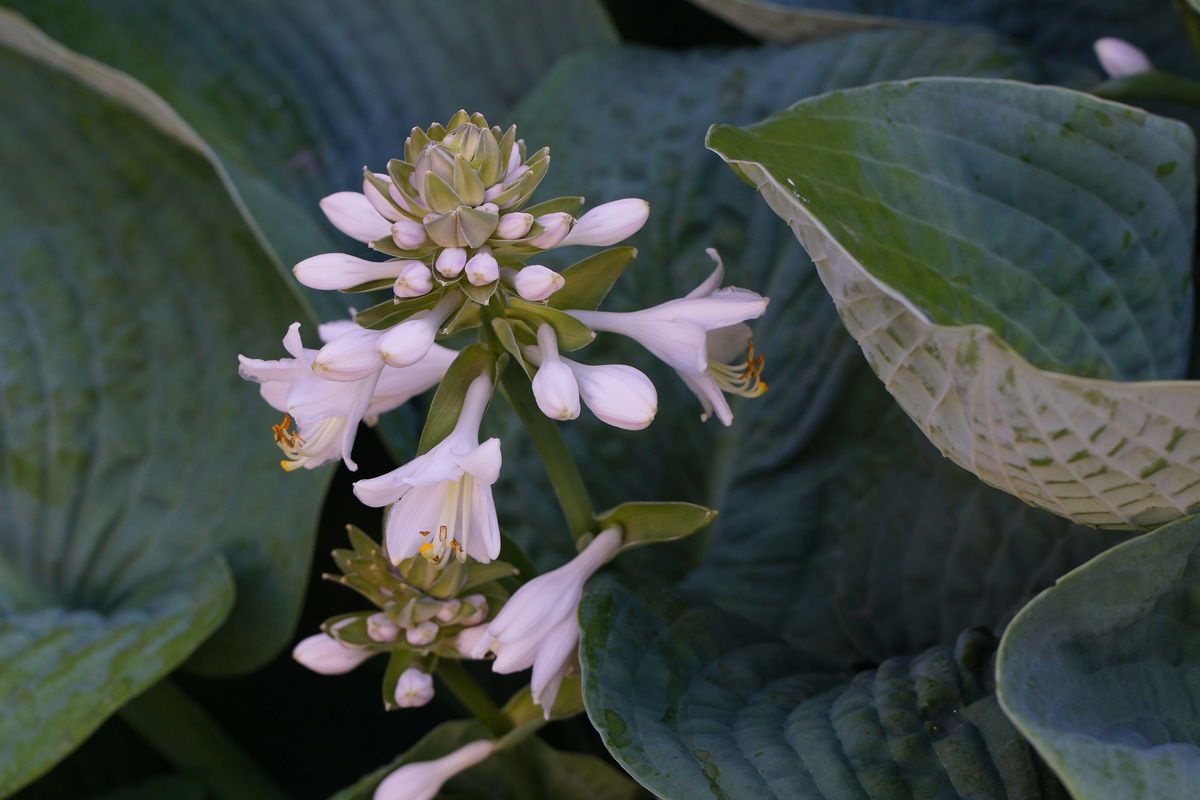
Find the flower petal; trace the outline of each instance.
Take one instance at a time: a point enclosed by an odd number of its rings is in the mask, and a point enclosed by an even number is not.
[[[379,214],[365,195],[357,192],[339,192],[323,198],[320,202],[320,207],[332,224],[341,231],[351,237],[365,243],[374,241],[391,235],[391,222]]]

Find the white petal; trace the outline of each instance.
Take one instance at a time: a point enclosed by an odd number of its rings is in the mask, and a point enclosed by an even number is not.
[[[302,361],[295,359],[266,360],[254,359],[239,355],[239,376],[247,380],[251,380],[259,383],[278,382],[291,382],[310,372],[308,364]]]
[[[364,178],[363,185],[363,193],[376,211],[385,218],[393,221],[398,220],[403,217],[393,204],[381,194],[370,181]],[[373,173],[374,177],[388,184],[390,194],[391,184],[391,179],[389,175],[377,173]]]
[[[556,674],[551,677],[541,689],[538,695],[534,697],[534,702],[543,706],[545,719],[549,721],[552,710],[567,670],[567,665],[565,664]]]
[[[439,759],[423,762],[415,762],[403,765],[381,782],[373,796],[373,800],[433,800],[445,782],[455,775],[484,760],[494,751],[495,745],[490,741],[480,740],[471,743]]]
[[[382,370],[384,364],[377,347],[381,337],[381,332],[359,328],[347,331],[322,347],[313,362],[312,368],[314,373],[323,379],[334,381],[358,381]]]
[[[455,647],[463,656],[474,659],[481,659],[487,655],[493,640],[487,633],[485,625],[478,625],[463,629],[455,639]]]
[[[521,212],[515,212],[502,215],[493,236],[494,238],[510,240],[524,237],[530,229],[534,220],[532,215]]]
[[[444,483],[415,487],[406,492],[400,500],[390,508],[385,522],[387,551],[393,562],[397,563],[416,554],[423,541],[422,532],[435,533],[448,486]]]
[[[1129,42],[1116,38],[1106,37],[1097,40],[1094,44],[1094,51],[1104,71],[1112,78],[1125,77],[1151,71],[1154,67],[1144,52]]]
[[[303,347],[299,331],[300,327],[300,322],[295,322],[290,325],[288,331],[283,340],[283,344],[286,351],[295,358],[311,364],[312,359],[311,352]]]
[[[477,485],[477,490],[471,499],[472,529],[467,539],[467,555],[482,563],[487,563],[499,556],[501,545],[500,534],[496,509],[492,492],[489,486],[481,486]]]
[[[636,198],[626,198],[598,206],[583,215],[560,242],[557,246],[581,245],[606,246],[618,243],[640,230],[648,219],[649,205],[646,201]]]
[[[707,420],[708,416],[715,412],[719,420],[727,427],[732,423],[733,415],[726,398],[713,378],[707,374],[698,375],[682,372],[677,372],[691,391],[699,398],[704,409],[702,420]]]
[[[541,265],[528,265],[514,275],[513,282],[514,287],[523,299],[533,302],[539,302],[545,300],[565,285],[565,280],[562,275]]]
[[[688,299],[708,296],[718,289],[724,277],[724,270],[723,263],[718,253],[715,248],[707,248],[706,252],[714,261],[716,265],[711,275],[695,289],[684,297]]]
[[[323,632],[304,639],[295,646],[292,653],[294,659],[307,668],[320,674],[331,675],[342,674],[351,670],[372,656],[372,652],[351,647],[343,644]]]
[[[499,266],[497,261],[490,252],[480,251],[470,258],[466,263],[464,268],[468,281],[475,286],[485,286],[497,280],[499,276]]]
[[[421,296],[428,293],[433,287],[432,275],[427,265],[419,261],[403,261],[403,266],[393,286],[393,292],[397,298],[407,298]]]
[[[496,657],[492,667],[493,671],[498,674],[509,674],[530,668],[534,664],[541,639],[533,636],[522,639],[500,644],[496,649]]]
[[[328,253],[311,257],[296,264],[293,270],[297,279],[306,286],[320,290],[343,290],[376,280],[395,278],[399,273],[401,262],[393,261],[371,261],[340,253]]]
[[[456,278],[463,270],[467,262],[466,249],[457,247],[444,249],[439,255],[435,263],[436,268],[440,274],[447,278]]]
[[[406,367],[416,363],[424,358],[434,342],[440,322],[419,312],[417,314],[386,331],[378,340],[377,345],[379,355],[386,364],[397,368]]]
[[[396,704],[401,707],[418,707],[426,704],[434,697],[434,690],[432,676],[416,668],[410,667],[402,673],[397,682],[394,697]]]
[[[286,401],[291,385],[285,382],[278,382],[272,381],[261,384],[260,389],[260,394],[269,405],[276,410],[282,412],[286,412],[287,408]]]
[[[457,356],[458,351],[434,344],[423,359],[407,367],[401,368],[386,366],[382,370],[366,415],[369,425],[381,414],[398,407],[411,398],[424,392],[441,381],[450,365]]]
[[[427,241],[426,232],[423,224],[403,217],[390,226],[390,232],[394,243],[402,250],[414,250],[424,245]]]
[[[454,458],[462,469],[469,473],[481,484],[489,486],[495,483],[498,477],[502,463],[500,442],[498,438],[490,438],[478,446],[468,451],[454,454]]]
[[[389,236],[391,232],[391,222],[379,214],[365,195],[357,192],[339,192],[323,198],[320,202],[320,207],[332,224],[342,232],[361,242],[370,242]]]
[[[336,320],[320,324],[318,328],[318,333],[319,337],[323,343],[327,343],[350,331],[362,328],[352,320]]]
[[[576,651],[580,636],[580,629],[576,618],[573,614],[558,624],[545,636],[534,663],[531,678],[531,687],[536,701],[549,681],[556,673],[560,673],[572,653]]]
[[[744,361],[747,354],[748,345],[753,336],[750,327],[743,322],[738,324],[712,330],[707,333],[707,345],[709,360],[729,364]]]
[[[537,218],[536,221],[545,228],[543,232],[530,241],[530,246],[542,249],[550,249],[559,245],[568,234],[575,219],[565,212],[554,212]]]

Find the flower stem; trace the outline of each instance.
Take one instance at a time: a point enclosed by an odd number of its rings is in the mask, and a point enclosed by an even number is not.
[[[512,730],[512,725],[492,699],[462,665],[458,660],[442,659],[438,663],[435,675],[458,699],[467,710],[479,720],[493,737],[498,738]]]
[[[1088,92],[1102,98],[1119,101],[1146,100],[1155,100],[1185,104],[1200,108],[1200,82],[1174,74],[1161,72],[1147,72],[1140,74],[1108,80],[1094,86]]]
[[[1175,0],[1175,5],[1182,18],[1195,58],[1200,62],[1200,16],[1187,0]]]
[[[570,531],[575,538],[595,530],[594,511],[580,472],[555,422],[546,417],[537,406],[527,377],[519,368],[511,367],[504,371],[501,381],[502,392],[509,404],[517,414],[530,436],[534,446],[543,462],[557,499],[563,511]]]
[[[123,706],[119,713],[146,741],[179,767],[199,772],[205,780],[212,795],[220,800],[285,800],[286,796],[249,758],[204,711],[196,702],[166,678]]]

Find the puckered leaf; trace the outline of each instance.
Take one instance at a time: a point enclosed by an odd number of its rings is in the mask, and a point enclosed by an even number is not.
[[[1066,90],[1004,82],[929,80],[864,88],[807,101],[749,129],[714,128],[708,144],[755,183],[808,249],[846,325],[901,406],[945,454],[986,481],[1036,505],[1086,524],[1144,529],[1178,517],[1200,503],[1200,473],[1190,461],[1200,449],[1200,384],[1117,381],[1179,378],[1184,373],[1190,345],[1192,302],[1190,256],[1194,235],[1193,137],[1184,125]]]
[[[35,776],[89,734],[122,703],[186,659],[230,611],[232,569],[239,596],[229,621],[194,660],[197,669],[227,673],[253,668],[273,656],[290,637],[304,583],[325,473],[284,474],[271,454],[270,424],[275,416],[236,374],[236,353],[280,354],[279,336],[302,311],[249,231],[205,157],[151,126],[137,111],[111,98],[114,76],[5,28],[0,55],[0,102],[7,111],[0,146],[6,179],[0,187],[0,348],[3,431],[0,502],[10,522],[0,540],[0,726],[8,726],[0,762],[0,795]]]
[[[953,647],[938,647],[911,658],[892,658],[875,668],[852,676],[813,656],[790,647],[736,615],[696,606],[676,594],[631,581],[602,580],[591,583],[580,609],[585,705],[611,752],[644,786],[667,800],[713,796],[743,800],[786,798],[1015,798],[1062,797],[1061,789],[996,705],[990,678],[994,640],[987,632],[967,631]]]
[[[1200,641],[1195,634],[1200,597],[1200,518],[1190,517],[1116,547],[1070,573],[1028,605],[1012,622],[1002,642],[997,666],[1003,707],[1077,798],[1182,798],[1193,794],[1200,778]]]

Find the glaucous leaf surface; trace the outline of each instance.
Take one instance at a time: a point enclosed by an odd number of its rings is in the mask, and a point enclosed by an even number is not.
[[[1200,641],[1195,634],[1200,606],[1200,517],[1189,517],[1116,547],[1066,575],[1016,615],[1001,645],[997,667],[1001,702],[1005,710],[1077,798],[1181,798],[1193,795],[1200,779]]]
[[[460,800],[503,800],[510,796],[509,787],[518,787],[530,797],[561,798],[586,798],[590,800],[648,800],[648,796],[641,787],[608,764],[592,756],[558,751],[535,736],[512,749],[495,753],[486,760],[454,777],[446,783],[438,796]],[[443,723],[427,734],[407,752],[388,765],[365,776],[353,785],[331,796],[328,800],[371,800],[378,785],[386,776],[404,764],[439,758],[473,741],[488,737],[480,724],[474,721],[452,721]]]
[[[1169,0],[1149,0],[1137,3],[1120,0],[935,0],[691,0],[695,3],[753,36],[773,42],[793,42],[826,37],[850,31],[884,27],[917,26],[933,24],[986,27],[1016,39],[1045,54],[1094,66],[1091,48],[1094,40],[1108,35],[1128,39],[1150,54],[1161,68],[1194,72],[1195,68],[1176,8]]]
[[[1195,224],[1194,138],[1185,125],[1067,90],[996,81],[933,79],[861,88],[807,101],[745,130],[716,126],[708,145],[753,182],[805,245],[852,335],[897,401],[944,453],[991,484],[1077,522],[1142,529],[1176,518],[1200,502],[1200,474],[1190,461],[1200,448],[1200,431],[1194,422],[1200,403],[1200,384],[1162,381],[1184,375],[1190,346],[1192,303],[1190,260]]]
[[[766,316],[753,323],[756,349],[766,355],[767,395],[746,404],[734,399],[735,423],[726,430],[715,420],[700,424],[701,406],[676,375],[631,341],[606,333],[578,354],[584,363],[628,363],[652,377],[660,399],[656,421],[642,433],[614,430],[583,412],[581,419],[561,426],[586,476],[597,510],[632,500],[673,500],[718,507],[734,475],[773,470],[791,463],[817,429],[857,357],[794,238],[759,204],[752,191],[697,146],[712,120],[750,121],[808,95],[868,82],[934,73],[986,75],[1036,80],[1039,74],[1021,54],[986,35],[909,31],[865,34],[800,47],[716,52],[672,53],[633,48],[572,60],[559,69],[515,113],[519,127],[530,146],[550,145],[554,162],[536,197],[586,193],[587,207],[629,196],[646,198],[652,207],[648,224],[629,241],[639,251],[600,308],[626,312],[681,296],[699,284],[713,269],[703,249],[715,246],[725,258],[728,285],[744,286],[772,297]],[[496,492],[502,519],[543,567],[574,555],[565,527],[558,551],[547,551],[547,537],[529,534],[564,527],[540,468],[503,470]],[[702,539],[696,537],[669,550],[623,555],[677,576],[696,563]],[[515,427],[500,433],[506,464],[531,463],[533,450]],[[591,254],[584,248],[567,248],[548,254],[547,265],[560,267]],[[497,413],[488,422],[493,430],[506,423]]]
[[[229,621],[194,663],[205,671],[230,672],[252,668],[274,655],[290,636],[310,556],[310,537],[325,475],[285,475],[270,454],[270,412],[235,372],[237,351],[268,355],[279,349],[280,332],[302,313],[232,204],[208,161],[81,80],[69,57],[6,37],[0,102],[8,111],[0,142],[6,179],[0,189],[0,327],[3,436],[0,501],[10,522],[0,544],[0,740],[13,743],[0,757],[0,794],[34,777],[85,737],[123,702],[181,663],[229,614],[234,576],[239,596]]]
[[[64,45],[130,74],[163,98],[212,148],[253,224],[259,227],[285,269],[313,254],[341,249],[366,257],[367,247],[337,234],[316,207],[318,198],[337,191],[361,190],[363,165],[384,173],[388,158],[400,156],[410,128],[446,120],[461,107],[493,117],[518,100],[562,56],[617,41],[604,10],[596,0],[499,0],[482,4],[464,0],[417,3],[253,0],[202,0],[180,3],[50,0],[15,0],[6,3]],[[350,298],[304,290],[324,318],[344,314]]]
[[[991,682],[993,637],[984,631],[965,631],[954,646],[937,647],[910,658],[891,658],[872,670],[851,674],[782,642],[738,616],[694,604],[690,599],[644,581],[602,579],[591,582],[580,609],[585,704],[611,752],[643,785],[665,800],[696,798],[824,798],[828,800],[874,797],[946,798],[1066,797],[1064,792],[998,707]]]

